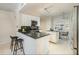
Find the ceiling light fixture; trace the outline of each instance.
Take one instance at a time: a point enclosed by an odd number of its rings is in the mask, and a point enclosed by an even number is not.
[[[53,5],[51,5],[49,6],[45,8],[44,7],[44,11],[48,12],[47,13],[48,16],[50,13],[48,9],[52,8]]]

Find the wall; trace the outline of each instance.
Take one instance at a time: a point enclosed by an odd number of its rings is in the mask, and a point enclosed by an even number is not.
[[[14,32],[15,34],[16,28],[16,20],[14,14],[15,13],[5,11],[1,11],[0,9],[0,44],[3,43],[9,42],[10,41],[10,37],[9,36],[13,34]]]
[[[40,16],[40,29],[43,30],[50,30],[51,26],[51,17],[49,16]]]

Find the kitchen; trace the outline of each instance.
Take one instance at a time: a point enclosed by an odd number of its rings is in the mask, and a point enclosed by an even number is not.
[[[58,54],[74,54],[73,52],[73,48],[72,33],[72,27],[74,26],[72,26],[74,22],[73,17],[74,19],[73,15],[73,11],[74,13],[73,8],[74,10],[73,6],[78,4],[50,4],[52,3],[48,4],[44,4],[38,3],[40,4],[35,3],[37,4],[27,3],[29,4],[23,4],[25,5],[21,4],[23,5],[19,8],[23,8],[21,10],[14,12],[4,11],[6,12],[2,11],[0,12],[3,20],[2,20],[3,22],[2,22],[0,27],[3,29],[0,29],[1,31],[1,33],[4,33],[4,34],[3,35],[1,34],[0,35],[2,35],[2,36],[1,37],[4,37],[4,36],[5,33],[6,33],[8,33],[5,36],[9,38],[6,39],[5,37],[4,39],[5,40],[0,41],[0,42],[4,42],[6,45],[5,41],[7,42],[8,40],[8,49],[9,47],[11,42],[10,34],[12,36],[19,36],[17,37],[23,39],[24,43],[23,41],[23,48],[26,55],[34,55],[41,54],[39,55],[45,54],[43,55]],[[4,51],[1,53],[0,54],[8,54],[13,54],[13,53],[12,51],[11,53],[9,48],[9,53],[8,53],[7,48],[6,51],[7,53]],[[1,25],[5,23],[4,22],[4,20],[6,25],[4,26]],[[54,12],[52,14],[52,8]],[[64,36],[66,37],[64,41]],[[2,7],[4,5],[3,3]],[[6,20],[7,18],[7,22]],[[7,28],[9,29],[7,29],[5,28]],[[7,31],[4,30],[6,29],[6,30]],[[3,49],[5,50],[5,48]],[[59,11],[60,10],[62,11]],[[14,21],[15,20],[17,21]],[[62,35],[63,34],[63,37]],[[4,38],[1,38],[2,39]],[[69,40],[66,40],[67,39]]]
[[[30,19],[31,18],[32,17],[29,18],[27,19],[23,19],[25,20],[23,21],[27,20],[25,21],[28,22],[28,20],[29,19],[31,20],[29,20],[28,26],[25,26],[25,25],[26,24],[27,25],[25,22],[25,24],[24,24],[23,22],[24,26],[21,26],[21,28],[20,28],[18,33],[17,34],[18,37],[24,39],[24,45],[25,53],[28,54],[48,54],[49,50],[49,41],[53,42],[52,41],[55,43],[57,43],[58,39],[59,39],[58,35],[59,35],[57,31],[57,33],[55,32],[52,33],[51,31],[41,31],[43,30],[39,29],[40,25],[40,21],[39,17],[37,18],[38,17],[34,17],[37,19],[35,20],[36,19],[33,20]],[[27,16],[25,17],[27,18]],[[51,38],[53,39],[50,39]],[[54,41],[54,39],[55,39],[55,40]],[[40,45],[40,43],[41,43],[41,44]],[[30,50],[29,51],[29,49],[30,49]]]

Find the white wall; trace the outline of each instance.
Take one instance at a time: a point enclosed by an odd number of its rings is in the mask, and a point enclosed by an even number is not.
[[[5,42],[10,41],[10,37],[9,36],[13,34],[14,32],[15,34],[16,28],[16,20],[14,15],[15,14],[11,12],[3,11],[0,10],[0,44],[3,43],[7,43]]]
[[[40,17],[37,17],[28,15],[24,15],[18,12],[17,13],[13,12],[6,11],[0,10],[0,44],[3,43],[9,42],[11,39],[10,40],[10,35],[16,35],[16,32],[19,27],[20,29],[20,26],[24,25],[28,26],[30,24],[31,26],[31,21],[29,20],[33,19],[38,21],[39,23],[38,25],[40,25],[40,21]]]
[[[43,30],[50,30],[51,26],[51,17],[49,16],[40,16],[40,29]]]

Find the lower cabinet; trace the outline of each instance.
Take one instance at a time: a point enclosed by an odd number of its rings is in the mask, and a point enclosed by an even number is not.
[[[36,48],[37,54],[48,54],[49,41],[49,35],[44,37],[43,37],[36,40],[37,47]]]
[[[55,32],[49,31],[46,33],[50,34],[49,37],[49,42],[54,43],[58,43],[59,39],[59,32]]]
[[[49,35],[47,36],[46,36],[36,39],[30,37],[21,33],[18,33],[17,35],[18,37],[23,39],[24,40],[23,47],[24,45],[24,50],[25,54],[31,55],[40,54],[48,54],[48,47],[49,41],[48,43],[49,39]]]

